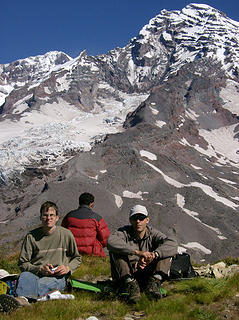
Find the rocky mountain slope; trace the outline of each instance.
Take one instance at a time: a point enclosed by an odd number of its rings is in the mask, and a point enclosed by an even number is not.
[[[238,81],[239,50],[238,39],[239,23],[230,19],[226,15],[211,7],[199,4],[191,4],[179,11],[163,11],[142,28],[137,37],[133,38],[125,48],[117,48],[103,55],[92,57],[83,52],[75,60],[61,52],[51,52],[41,56],[27,58],[4,65],[0,65],[0,119],[1,123],[0,134],[0,168],[3,181],[23,171],[25,166],[42,158],[50,164],[62,163],[65,159],[66,155],[79,150],[89,150],[97,135],[97,140],[104,138],[105,133],[113,133],[119,131],[127,113],[133,110],[146,98],[153,87],[168,79],[169,75],[176,74],[185,63],[205,57],[216,59],[222,63],[222,67],[228,77]],[[88,132],[89,126],[95,129]]]
[[[149,22],[125,48],[117,48],[104,55],[90,57],[84,52],[74,60],[62,53],[49,53],[42,57],[29,58],[9,65],[2,65],[0,77],[3,103],[1,109],[1,203],[0,244],[17,241],[31,228],[39,223],[39,205],[48,198],[58,203],[62,215],[77,206],[78,193],[88,190],[96,195],[96,210],[103,215],[112,230],[123,223],[127,223],[129,207],[137,203],[144,204],[149,208],[152,224],[166,232],[175,232],[179,241],[181,251],[188,250],[196,261],[203,260],[212,261],[229,255],[238,256],[238,182],[239,166],[238,143],[239,89],[238,78],[239,48],[238,43],[239,23],[231,20],[217,10],[205,5],[190,4],[181,11],[163,11]],[[28,69],[28,80],[24,69],[26,65]],[[52,62],[47,65],[45,59]]]

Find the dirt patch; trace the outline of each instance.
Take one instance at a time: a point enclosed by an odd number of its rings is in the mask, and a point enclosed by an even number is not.
[[[238,320],[239,318],[239,295],[238,293],[235,297],[224,299],[222,301],[211,304],[209,308],[212,311],[218,316],[217,320],[226,320],[224,319],[231,320]]]

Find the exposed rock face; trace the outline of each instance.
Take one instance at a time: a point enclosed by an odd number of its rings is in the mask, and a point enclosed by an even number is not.
[[[45,69],[39,64],[34,76],[25,82],[26,73],[22,70],[15,79],[13,71],[5,68],[1,75],[2,83],[1,89],[4,95],[0,118],[2,126],[7,125],[9,130],[3,133],[6,137],[0,148],[1,161],[0,214],[0,245],[13,245],[30,229],[39,224],[39,207],[45,200],[52,200],[59,205],[61,217],[78,205],[78,195],[86,190],[96,195],[96,209],[105,219],[112,230],[127,222],[130,207],[138,203],[149,208],[151,224],[167,233],[170,226],[175,230],[181,251],[187,250],[195,261],[201,260],[212,261],[228,256],[238,256],[238,200],[239,150],[238,138],[239,122],[239,90],[237,70],[239,58],[238,35],[238,24],[216,10],[205,5],[191,4],[181,11],[163,12],[151,20],[125,48],[118,48],[105,55],[90,57],[84,52],[74,60],[61,53],[53,53],[52,68]],[[14,121],[18,126],[18,135],[8,140]],[[10,81],[16,88],[7,90],[4,81]],[[97,132],[92,129],[96,122],[99,128]],[[16,80],[23,79],[20,86]],[[11,184],[7,178],[11,176]]]
[[[100,212],[108,223],[111,230],[128,222],[128,209],[136,203],[145,204],[150,211],[151,224],[167,233],[169,227],[173,227],[179,240],[180,250],[187,250],[195,261],[203,259],[210,261],[228,256],[238,256],[238,243],[237,212],[239,205],[238,191],[237,187],[239,170],[238,165],[238,156],[234,149],[234,157],[217,149],[217,143],[212,144],[205,132],[213,134],[221,129],[232,127],[236,136],[238,124],[237,116],[228,110],[221,96],[223,91],[227,86],[227,81],[217,64],[210,63],[205,69],[205,62],[199,61],[185,66],[178,74],[154,89],[146,101],[126,118],[124,132],[107,136],[104,142],[97,145],[89,152],[80,154],[52,173],[39,170],[28,170],[23,174],[18,196],[13,197],[17,189],[13,189],[11,194],[4,187],[5,205],[12,208],[5,219],[10,221],[5,224],[0,224],[1,231],[6,238],[13,239],[14,229],[19,228],[18,238],[23,236],[26,230],[39,222],[38,214],[41,203],[48,199],[58,202],[62,216],[77,205],[78,195],[86,190],[96,195],[96,210]]]

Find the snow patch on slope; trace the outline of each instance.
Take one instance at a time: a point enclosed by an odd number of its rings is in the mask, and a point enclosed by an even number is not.
[[[150,160],[155,161],[153,160],[157,160],[157,156],[154,154],[148,151],[144,150],[140,150],[140,154],[142,157],[146,157]]]
[[[222,240],[227,238],[223,236],[222,235],[221,231],[217,228],[210,226],[204,223],[197,217],[199,214],[197,212],[189,210],[184,207],[185,205],[185,198],[180,194],[178,194],[176,195],[177,199],[177,205],[187,214],[199,222],[203,225],[217,233],[218,237]]]
[[[232,208],[232,209],[236,210],[239,206],[237,205],[233,202],[225,198],[218,195],[210,186],[200,183],[196,182],[192,182],[188,184],[184,184],[179,182],[163,173],[160,169],[150,163],[146,161],[144,161],[144,162],[156,171],[161,174],[166,182],[171,185],[177,188],[190,187],[196,187],[201,189],[206,195],[211,197],[225,205]]]
[[[190,242],[186,244],[181,244],[182,246],[186,248],[199,250],[206,254],[210,254],[212,253],[210,249],[208,249],[199,243],[197,242]]]
[[[213,153],[216,158],[218,158],[218,162],[221,163],[233,162],[235,164],[239,166],[239,155],[236,150],[239,150],[239,145],[238,138],[233,138],[235,135],[235,129],[237,126],[237,124],[234,125],[233,125],[212,130],[207,130],[201,129],[199,130],[199,134],[207,141],[209,145],[208,149],[209,151],[209,155]],[[223,155],[221,156],[223,157],[218,157],[217,154]]]
[[[236,82],[232,80],[227,80],[227,84],[225,88],[221,88],[223,89],[220,91],[220,97],[223,99],[224,103],[223,107],[228,110],[232,113],[237,115],[238,117],[239,115],[239,84]]]

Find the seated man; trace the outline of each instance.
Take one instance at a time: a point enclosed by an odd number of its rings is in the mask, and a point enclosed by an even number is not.
[[[104,257],[105,255],[103,248],[106,247],[106,243],[109,236],[110,232],[106,223],[103,218],[92,210],[94,203],[94,197],[92,194],[85,192],[80,195],[79,200],[79,208],[75,210],[69,212],[64,218],[62,222],[62,226],[69,229],[73,234],[75,238],[79,253],[84,254]]]
[[[128,294],[128,303],[136,303],[140,297],[140,291],[145,290],[146,294],[156,299],[161,298],[160,287],[161,281],[168,275],[171,262],[171,257],[177,253],[177,241],[172,237],[168,237],[159,231],[148,226],[149,219],[147,210],[144,206],[136,205],[131,209],[129,218],[130,224],[120,228],[114,233],[109,236],[107,247],[110,253],[112,278],[118,283],[121,292]]]
[[[65,288],[67,278],[72,272],[78,268],[81,262],[81,257],[78,252],[74,238],[71,232],[64,228],[55,226],[59,219],[57,206],[53,202],[47,201],[41,206],[40,213],[40,218],[42,222],[42,226],[33,230],[27,234],[22,245],[18,264],[22,272],[19,278],[16,293],[17,295],[35,299],[53,290],[62,290]]]

